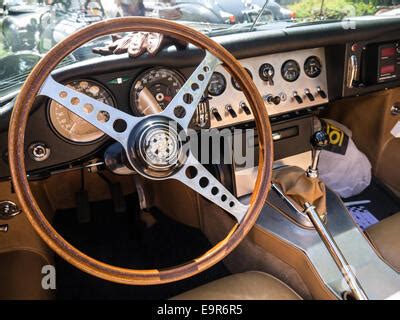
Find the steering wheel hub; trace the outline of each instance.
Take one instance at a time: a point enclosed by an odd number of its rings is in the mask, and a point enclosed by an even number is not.
[[[180,137],[178,124],[170,119],[158,116],[154,116],[143,120],[141,124],[131,133],[128,143],[128,153],[129,159],[134,168],[150,178],[159,179],[169,177],[181,167],[185,160],[185,156],[183,150],[184,142]]]

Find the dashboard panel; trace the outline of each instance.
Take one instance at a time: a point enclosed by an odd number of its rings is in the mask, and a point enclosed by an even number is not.
[[[328,92],[325,53],[324,47],[304,50],[294,51],[256,57],[239,60],[251,75],[264,100],[269,115],[273,116],[323,104],[329,101]],[[234,84],[232,78],[224,68],[220,66],[216,70],[218,77],[222,83],[220,85],[214,84],[220,94],[212,96],[209,102],[211,115],[211,127],[215,128],[234,125],[253,120],[253,116],[248,107],[247,101],[243,93]],[[222,89],[223,83],[226,88]]]

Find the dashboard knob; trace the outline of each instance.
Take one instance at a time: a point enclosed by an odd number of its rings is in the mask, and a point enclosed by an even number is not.
[[[315,98],[312,93],[311,93],[309,89],[305,89],[305,94],[310,101],[314,101],[315,99]]]
[[[239,107],[243,110],[246,115],[250,115],[251,114],[251,110],[250,109],[245,102],[241,101],[243,102],[240,102]]]
[[[279,96],[268,95],[266,98],[266,101],[270,104],[279,105],[281,101],[281,97]]]
[[[227,107],[225,107],[228,112],[231,116],[232,118],[236,118],[237,116],[236,112],[235,111],[231,105],[229,104],[227,105],[225,106]]]
[[[293,94],[293,98],[300,104],[304,103],[303,102],[303,99],[301,97],[296,90],[295,92],[294,90]]]
[[[317,91],[321,98],[326,99],[327,97],[327,95],[324,90],[323,91],[321,87],[317,87]]]
[[[220,114],[216,108],[212,108],[211,112],[213,116],[214,116],[217,121],[222,121],[222,118]]]

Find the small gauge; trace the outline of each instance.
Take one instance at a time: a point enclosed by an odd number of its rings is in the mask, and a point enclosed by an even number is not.
[[[265,63],[261,65],[259,69],[259,74],[260,78],[264,81],[270,81],[273,79],[275,72],[274,68],[271,64],[267,63]]]
[[[240,86],[236,80],[232,77],[231,80],[232,84],[236,90],[241,91],[242,91],[242,90]],[[252,79],[253,79],[253,77],[250,71],[246,68],[245,69]]]
[[[210,80],[209,86],[208,87],[208,91],[211,96],[219,96],[224,93],[227,84],[224,75],[218,72],[214,72]]]
[[[49,119],[53,128],[61,137],[66,139],[69,141],[77,143],[92,143],[103,137],[105,134],[92,125],[70,111],[60,104],[50,99],[49,110]],[[74,90],[84,94],[101,102],[114,107],[115,103],[111,93],[104,87],[95,81],[89,80],[78,80],[69,82],[66,85]]]
[[[314,56],[310,56],[305,62],[304,66],[304,70],[307,76],[311,78],[315,78],[319,76],[321,74],[322,66],[322,65],[318,57]]]
[[[299,64],[294,60],[287,60],[282,66],[281,70],[281,74],[284,79],[289,82],[293,82],[297,80],[299,78],[301,70]]]

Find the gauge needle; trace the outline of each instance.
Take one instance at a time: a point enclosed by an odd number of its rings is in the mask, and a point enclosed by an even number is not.
[[[148,115],[155,114],[162,112],[162,110],[160,106],[155,98],[149,90],[145,87],[140,93],[139,96],[138,111],[144,115]]]

